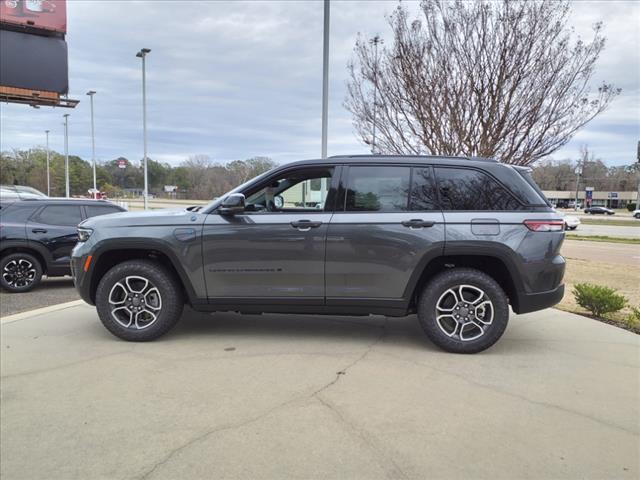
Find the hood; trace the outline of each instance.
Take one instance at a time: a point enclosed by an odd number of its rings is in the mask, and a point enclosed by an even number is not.
[[[79,226],[95,229],[109,227],[152,226],[174,225],[197,224],[202,223],[206,215],[184,209],[160,209],[159,210],[128,212],[122,212],[99,216],[90,218],[82,222]]]

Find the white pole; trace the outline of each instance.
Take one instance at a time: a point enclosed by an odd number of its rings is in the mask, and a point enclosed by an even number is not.
[[[66,197],[69,198],[70,196],[70,191],[69,168],[68,143],[68,120],[69,114],[64,114],[63,116],[65,120],[64,127],[64,131],[65,137],[64,141],[65,155],[65,187]]]
[[[322,128],[321,151],[321,157],[326,159],[327,155],[328,118],[328,93],[329,83],[328,79],[329,57],[329,38],[330,16],[330,0],[324,0],[324,18],[323,41],[323,79],[322,102]]]
[[[144,203],[144,209],[148,210],[148,184],[147,161],[147,133],[146,110],[146,66],[145,62],[146,54],[150,53],[151,50],[147,48],[142,48],[135,56],[142,59],[142,83],[143,117],[143,132],[144,154],[143,160],[144,170],[144,191],[143,195]]]
[[[86,94],[90,96],[91,123],[92,152],[93,179],[93,192],[92,196],[94,199],[97,198],[97,192],[96,169],[95,142],[94,117],[94,110],[93,97],[96,92],[94,91],[90,91]]]
[[[49,138],[49,130],[45,130],[46,138],[46,161],[47,183],[47,196],[50,196],[50,159]]]

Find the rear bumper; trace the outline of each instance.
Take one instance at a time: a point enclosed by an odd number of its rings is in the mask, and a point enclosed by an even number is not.
[[[518,291],[517,300],[512,306],[514,311],[519,314],[523,314],[548,308],[560,302],[564,295],[564,283],[555,289],[548,291],[537,293],[526,294]]]

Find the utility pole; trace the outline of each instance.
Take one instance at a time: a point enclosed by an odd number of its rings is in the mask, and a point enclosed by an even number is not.
[[[374,45],[375,58],[374,81],[374,90],[373,113],[373,128],[372,151],[371,149],[372,154],[375,154],[376,142],[376,128],[377,106],[377,96],[378,84],[377,80],[378,72],[378,45],[384,43],[380,37],[381,36],[377,35],[368,42]]]
[[[68,118],[71,114],[64,114],[64,137],[65,159],[65,187],[66,197],[69,198],[70,196],[70,191],[69,168],[68,143]]]
[[[95,144],[94,118],[94,112],[93,97],[96,92],[94,91],[90,91],[86,94],[90,96],[91,125],[92,152],[93,179],[93,192],[92,196],[94,199],[97,198],[97,192],[96,169]]]
[[[49,138],[49,130],[45,130],[46,138],[46,161],[47,183],[47,196],[50,196],[50,159]]]
[[[329,58],[329,45],[330,11],[330,0],[324,0],[324,16],[323,39],[323,79],[322,102],[322,117],[321,158],[327,158],[327,153],[328,119],[328,94],[329,82],[328,78]]]
[[[582,174],[582,170],[584,167],[583,162],[582,164],[582,159],[579,159],[577,164],[576,171],[576,188],[574,206],[574,211],[578,211],[578,198],[579,186],[580,178]]]
[[[147,133],[146,110],[146,67],[145,60],[146,56],[151,50],[147,48],[142,48],[135,56],[142,59],[142,90],[143,112],[143,132],[144,154],[143,162],[144,166],[144,191],[143,195],[144,199],[144,209],[148,210],[148,183],[147,160]]]

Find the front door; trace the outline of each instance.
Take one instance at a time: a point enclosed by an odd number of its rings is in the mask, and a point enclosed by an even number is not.
[[[276,304],[280,301],[314,304],[323,304],[325,295],[324,270],[325,248],[327,229],[332,215],[328,200],[333,176],[333,168],[315,166],[284,171],[268,178],[244,192],[246,199],[245,212],[229,216],[213,212],[206,218],[203,234],[203,255],[207,290],[210,302],[240,304],[246,299],[250,298],[265,304]]]

